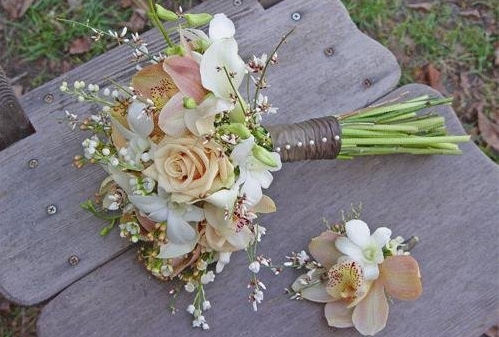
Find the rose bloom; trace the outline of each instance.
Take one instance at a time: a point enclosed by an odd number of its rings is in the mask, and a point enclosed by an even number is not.
[[[158,145],[157,149],[153,151],[154,164],[143,171],[144,175],[155,179],[158,183],[158,187],[162,188],[167,192],[172,194],[172,202],[191,202],[197,199],[202,199],[223,188],[230,188],[234,183],[234,168],[229,159],[224,153],[222,146],[212,140],[205,142],[198,138],[189,136],[178,138],[165,137]]]

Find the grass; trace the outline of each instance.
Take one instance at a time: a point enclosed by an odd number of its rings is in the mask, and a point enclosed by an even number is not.
[[[395,0],[391,1],[379,0],[343,0],[358,28],[383,44],[396,55],[403,71],[401,84],[418,82],[423,65],[431,64],[440,71],[443,90],[455,97],[454,107],[464,126],[484,152],[499,163],[499,154],[483,139],[477,124],[477,114],[473,107],[478,102],[483,103],[479,109],[487,116],[491,116],[498,107],[498,92],[494,62],[494,48],[499,43],[497,35],[493,36],[494,22],[499,20],[499,9],[494,0],[471,1],[433,1],[430,12],[407,7],[409,1]],[[27,74],[17,81],[29,90],[42,84],[72,67],[85,62],[106,50],[109,46],[94,43],[88,53],[80,55],[70,55],[68,51],[74,39],[90,35],[86,29],[76,25],[67,25],[57,21],[57,17],[84,22],[88,19],[90,24],[105,30],[110,29],[118,30],[130,17],[132,10],[121,8],[118,1],[108,0],[85,0],[75,9],[70,8],[67,1],[51,0],[37,0],[20,20],[9,20],[4,12],[0,11],[0,55],[0,63],[11,77]],[[39,309],[10,306],[7,310],[0,310],[0,337],[26,336],[36,336],[34,325]],[[165,7],[174,8],[180,6],[188,8],[196,4],[198,0],[161,1]],[[482,17],[478,19],[461,15],[464,10],[479,10]]]

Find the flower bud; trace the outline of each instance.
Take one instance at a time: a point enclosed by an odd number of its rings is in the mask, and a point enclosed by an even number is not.
[[[201,26],[207,24],[211,21],[213,17],[211,14],[205,13],[198,13],[194,14],[192,13],[188,13],[183,15],[189,25],[193,27],[196,27]]]
[[[183,100],[183,104],[184,108],[189,109],[193,109],[197,107],[197,104],[195,100],[191,97],[184,97]]]
[[[242,139],[246,139],[250,137],[251,136],[251,132],[250,131],[244,124],[240,123],[232,123],[230,124],[225,124],[220,127],[220,129],[222,132],[236,135],[242,138]]]
[[[174,55],[178,55],[182,56],[185,54],[185,50],[182,46],[178,45],[174,45],[176,46],[168,47],[165,49],[165,53],[170,56]]]
[[[159,4],[155,4],[155,9],[158,17],[163,20],[168,21],[174,21],[178,20],[178,18],[177,14],[172,11],[166,9],[160,5]]]
[[[277,161],[276,160],[269,151],[264,148],[260,146],[255,144],[252,149],[252,153],[254,157],[264,164],[271,167],[277,167],[278,165]]]
[[[260,263],[258,261],[254,261],[248,266],[250,267],[248,267],[250,271],[256,274],[259,272],[260,268]]]

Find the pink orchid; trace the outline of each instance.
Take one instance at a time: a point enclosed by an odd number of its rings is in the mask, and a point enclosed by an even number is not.
[[[406,255],[387,256],[379,266],[379,277],[374,280],[366,280],[363,274],[362,263],[344,255],[336,248],[336,239],[345,237],[329,230],[322,233],[319,237],[313,238],[309,246],[310,253],[321,266],[298,278],[292,286],[293,290],[300,293],[303,298],[320,303],[326,303],[324,313],[329,325],[335,327],[355,327],[362,335],[374,335],[385,327],[387,321],[389,309],[387,295],[400,300],[412,300],[418,298],[422,292],[422,288],[418,263],[413,257]]]

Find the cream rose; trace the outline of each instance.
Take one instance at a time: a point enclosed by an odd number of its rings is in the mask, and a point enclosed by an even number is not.
[[[234,183],[234,168],[228,157],[224,155],[222,146],[212,140],[205,142],[201,139],[190,136],[186,136],[181,138],[176,138],[166,137],[158,144],[158,148],[154,151],[153,156],[154,164],[143,171],[145,175],[154,179],[158,182],[158,186],[167,192],[172,194],[172,201],[179,202],[190,202],[198,199],[202,199],[214,192],[224,188],[230,188]]]

